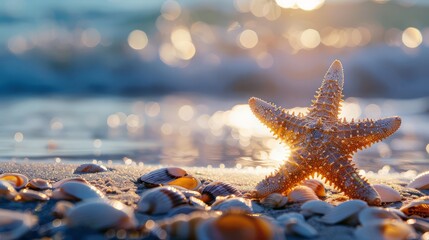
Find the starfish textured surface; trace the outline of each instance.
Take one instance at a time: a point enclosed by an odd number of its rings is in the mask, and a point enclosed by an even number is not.
[[[402,120],[398,117],[392,117],[381,119],[376,121],[370,120],[348,122],[338,118],[342,100],[342,92],[344,80],[343,69],[340,61],[335,60],[330,67],[323,80],[322,85],[316,93],[315,98],[306,117],[301,114],[297,116],[281,108],[257,98],[252,98],[248,101],[250,107],[259,120],[269,128],[275,136],[291,147],[292,151],[290,158],[278,169],[273,173],[265,177],[256,187],[255,191],[250,194],[256,198],[261,198],[275,192],[282,193],[290,190],[302,181],[316,174],[320,175],[328,182],[351,198],[361,199],[373,205],[379,205],[381,201],[377,191],[360,175],[352,162],[352,156],[357,150],[365,148],[391,135],[399,128]]]

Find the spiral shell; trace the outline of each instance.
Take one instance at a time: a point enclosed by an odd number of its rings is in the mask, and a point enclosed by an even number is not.
[[[164,185],[174,180],[185,176],[188,175],[186,171],[184,169],[176,167],[168,167],[166,168],[161,168],[147,173],[142,176],[141,176],[139,180],[144,183],[145,187],[156,187],[162,185]]]
[[[36,225],[38,221],[37,217],[31,214],[27,213],[22,213],[15,211],[0,209],[0,239],[9,240],[18,239],[25,234],[32,228]]]
[[[310,188],[306,186],[301,185],[296,187],[291,191],[289,192],[288,197],[288,201],[291,202],[304,202],[312,200],[318,200],[318,198],[314,191]]]
[[[53,199],[62,200],[66,200],[77,201],[84,200],[92,198],[103,198],[105,197],[103,193],[95,187],[89,184],[85,184],[80,182],[70,181],[69,181],[62,184],[52,192],[52,197]]]
[[[321,218],[322,222],[329,224],[336,224],[345,221],[349,220],[349,223],[352,225],[356,223],[357,221],[357,214],[362,210],[368,207],[367,203],[361,200],[350,200],[345,202],[344,202],[335,207],[325,215]]]
[[[308,217],[316,214],[320,215],[324,215],[330,212],[334,207],[330,204],[326,202],[319,200],[310,200],[301,205],[301,212],[304,216]]]
[[[417,235],[413,228],[407,224],[401,221],[393,219],[385,219],[381,221],[373,221],[368,224],[363,225],[355,230],[354,234],[357,239],[367,240],[380,239],[417,239]]]
[[[184,194],[175,188],[167,186],[163,187],[160,187],[148,190],[143,193],[137,205],[137,210],[140,212],[150,214],[164,214],[166,213],[175,207],[182,205],[189,203],[188,202]]]
[[[31,179],[27,184],[26,187],[35,190],[43,190],[52,188],[52,185],[49,183],[50,182],[44,179],[36,178],[35,179]]]
[[[417,215],[423,217],[429,217],[429,196],[424,196],[413,200],[399,209],[407,215]]]
[[[400,193],[391,187],[383,184],[375,184],[371,186],[376,190],[379,195],[381,199],[381,202],[386,202],[386,203],[390,202],[394,202],[401,201],[402,197],[401,197]]]
[[[407,186],[407,187],[416,189],[423,190],[429,189],[429,171],[426,171],[416,176]]]
[[[49,197],[45,194],[34,190],[28,189],[21,189],[16,198],[14,199],[21,201],[27,202],[32,201],[45,201],[49,200]]]
[[[28,177],[25,176],[25,175],[17,173],[4,173],[0,175],[0,180],[8,181],[16,189],[20,189],[24,187],[28,182]]]
[[[212,210],[225,212],[233,210],[240,210],[244,212],[251,213],[252,213],[252,209],[251,204],[249,199],[245,199],[241,197],[235,197],[234,195],[231,195],[227,196],[218,196],[215,201],[211,206]]]
[[[181,177],[173,180],[167,183],[167,185],[175,186],[179,186],[187,189],[192,190],[198,189],[201,185],[201,181],[196,178],[190,175],[186,175],[188,176]]]
[[[109,170],[105,167],[105,166],[93,163],[89,163],[85,164],[82,164],[76,168],[74,172],[75,174],[84,173],[92,173],[105,172]]]
[[[1,180],[0,181],[0,200],[1,198],[5,198],[9,200],[10,200],[14,199],[17,194],[17,192],[10,182],[9,181]]]
[[[265,207],[275,209],[283,208],[287,205],[288,201],[288,198],[285,196],[279,193],[272,193],[270,194],[261,200],[261,204]]]
[[[236,189],[236,188],[229,184],[221,182],[213,182],[205,186],[200,190],[201,194],[201,199],[208,204],[209,204],[213,203],[218,196],[225,196],[232,195],[241,196],[241,195],[240,191]]]
[[[312,189],[318,197],[325,197],[326,195],[326,190],[323,183],[320,181],[316,179],[306,179],[308,180],[304,180],[302,184],[304,186],[306,186]]]

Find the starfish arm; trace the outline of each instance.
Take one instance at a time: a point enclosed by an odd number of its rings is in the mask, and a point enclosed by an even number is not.
[[[343,95],[342,94],[344,79],[342,64],[339,60],[335,60],[331,65],[324,77],[324,79],[321,86],[316,93],[315,98],[312,105],[309,109],[309,114],[306,116],[313,118],[322,118],[325,120],[329,120],[336,121],[339,111]]]
[[[380,205],[381,201],[380,197],[373,187],[362,177],[358,173],[352,162],[350,157],[343,157],[337,158],[336,154],[331,152],[327,157],[325,162],[321,166],[323,170],[321,170],[323,177],[325,177],[327,182],[335,186],[336,188],[345,193],[348,197],[363,200],[367,202],[371,205]]]
[[[380,141],[385,138],[391,135],[400,127],[401,121],[400,117],[390,117],[375,121],[369,120],[359,122],[355,123],[342,123],[338,124],[338,133],[337,138],[341,139],[342,144],[343,142],[343,147],[348,149],[352,152],[365,148],[376,142]]]
[[[265,125],[278,137],[284,142],[289,145],[294,145],[295,141],[300,138],[304,136],[306,131],[304,127],[305,123],[302,117],[287,113],[283,109],[279,108],[273,104],[269,103],[257,98],[252,97],[249,101],[249,105],[252,111],[261,122]]]
[[[281,193],[289,191],[299,183],[305,179],[312,174],[312,172],[303,161],[299,154],[296,153],[291,156],[289,160],[285,162],[282,166],[273,173],[267,176],[261,181],[257,185],[255,191],[251,193],[252,197],[257,198],[262,198],[272,193]]]

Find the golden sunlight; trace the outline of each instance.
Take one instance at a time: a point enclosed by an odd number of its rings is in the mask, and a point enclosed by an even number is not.
[[[290,8],[294,9],[298,8],[307,11],[311,11],[319,8],[324,4],[325,0],[276,0],[276,2],[280,7],[285,8]]]

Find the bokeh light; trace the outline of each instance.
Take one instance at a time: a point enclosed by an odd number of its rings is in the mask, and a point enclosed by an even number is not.
[[[240,45],[244,48],[249,48],[247,49],[254,48],[258,43],[258,36],[256,32],[252,30],[248,29],[245,29],[239,36],[239,41]]]
[[[145,48],[147,46],[148,42],[148,38],[145,32],[140,30],[135,30],[131,32],[128,37],[128,43],[130,47],[136,50],[141,50]]]
[[[300,40],[302,44],[305,48],[313,48],[317,47],[320,43],[321,39],[318,31],[313,29],[307,29],[301,33]]]
[[[417,47],[421,44],[423,40],[421,32],[416,28],[412,27],[408,27],[410,28],[405,29],[402,34],[402,41],[405,46],[409,48],[415,48]]]

